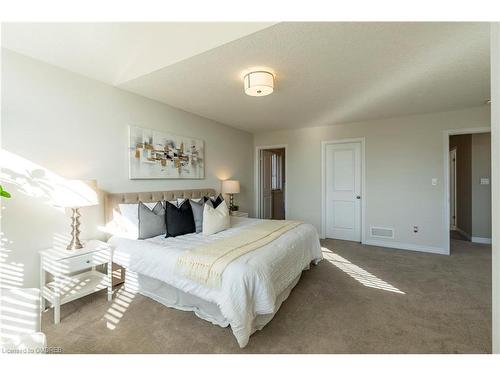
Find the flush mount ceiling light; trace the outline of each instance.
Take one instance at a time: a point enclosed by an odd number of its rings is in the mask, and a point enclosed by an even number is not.
[[[263,70],[257,70],[246,73],[243,78],[244,82],[244,89],[246,94],[250,96],[265,96],[273,93],[274,89],[274,76],[271,72]]]

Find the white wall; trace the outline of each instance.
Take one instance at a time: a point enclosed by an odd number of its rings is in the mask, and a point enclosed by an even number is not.
[[[496,22],[491,24],[491,98],[492,102],[491,119],[492,169],[492,274],[492,351],[496,354],[500,354],[500,247],[499,243],[500,237],[500,23]]]
[[[8,281],[29,287],[38,285],[38,251],[51,246],[55,241],[66,241],[70,224],[68,215],[50,206],[51,182],[58,176],[81,179],[97,179],[100,189],[111,192],[129,192],[211,187],[220,190],[220,179],[232,178],[241,180],[242,193],[235,197],[242,210],[253,211],[253,136],[249,134],[98,82],[31,59],[7,50],[2,49],[2,167],[4,187],[12,193],[13,199],[2,199],[3,259],[12,276]],[[205,139],[205,180],[128,180],[128,128],[129,124]],[[102,236],[96,228],[103,220],[103,207],[82,210],[83,238]]]
[[[472,134],[461,134],[459,135],[453,135],[449,137],[449,144],[450,150],[455,147],[456,151],[456,228],[469,238],[472,236],[472,170]]]
[[[472,186],[472,237],[484,239],[491,239],[491,149],[491,137],[490,133],[471,134],[472,178],[471,176]],[[482,178],[488,178],[490,183],[486,185],[480,183]]]
[[[349,138],[366,137],[366,191],[363,195],[366,205],[366,225],[364,229],[367,240],[372,240],[368,233],[370,225],[395,228],[395,240],[389,240],[394,247],[408,247],[421,250],[444,252],[447,234],[444,221],[444,189],[443,130],[477,127],[488,127],[490,123],[490,115],[488,105],[456,111],[403,117],[340,125],[259,133],[255,135],[255,146],[287,144],[288,169],[287,174],[287,218],[303,220],[314,224],[319,232],[321,227],[321,141]],[[438,186],[431,186],[431,178],[438,178]],[[420,229],[418,234],[413,233],[413,225],[418,225]]]

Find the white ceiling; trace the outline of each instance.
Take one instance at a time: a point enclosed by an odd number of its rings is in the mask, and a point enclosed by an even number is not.
[[[489,23],[301,23],[257,24],[162,24],[94,24],[81,31],[78,24],[63,24],[63,30],[51,23],[46,32],[40,23],[35,28],[9,25],[3,33],[6,47],[27,55],[112,84],[119,87],[223,123],[252,132],[272,129],[295,128],[350,122],[482,105],[489,96]],[[276,88],[272,95],[264,97],[249,97],[244,94],[241,72],[252,66],[268,66],[276,72]],[[43,35],[42,43],[32,35]],[[171,29],[183,25],[184,31]]]
[[[2,46],[17,52],[109,84],[115,85],[154,71],[257,31],[274,24],[272,23],[257,23],[201,22],[197,23],[181,22],[160,23],[148,22],[138,23],[2,23]]]

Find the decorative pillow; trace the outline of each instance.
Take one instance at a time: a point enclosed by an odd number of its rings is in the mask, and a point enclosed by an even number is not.
[[[138,239],[145,239],[158,236],[166,233],[165,209],[162,202],[157,202],[155,206],[151,209],[143,203],[141,201],[138,205]]]
[[[166,220],[166,237],[174,237],[190,233],[194,233],[196,230],[193,214],[193,211],[189,200],[186,200],[182,205],[178,207],[173,204],[166,202],[166,212],[165,216]]]
[[[111,221],[107,222],[105,226],[99,226],[98,229],[103,232],[110,235],[124,238],[133,239],[137,239],[138,237],[137,228],[133,228],[129,221],[125,219],[119,211],[113,208],[113,217]]]
[[[138,226],[139,222],[138,215],[138,203],[134,203],[132,204],[119,204],[119,208],[121,217],[126,224],[127,230],[133,232],[136,236],[138,232]],[[148,208],[153,209],[158,202],[153,202],[151,203],[142,203],[148,207]]]
[[[203,214],[203,235],[211,235],[229,228],[230,226],[230,216],[228,208],[226,202],[222,201],[216,208],[214,208],[207,204],[205,204]]]
[[[202,232],[203,228],[203,219],[204,205],[206,204],[212,207],[213,207],[212,202],[209,200],[205,201],[204,199],[199,199],[198,201],[192,200],[190,200],[191,207],[193,212],[194,221],[195,223],[196,233],[198,233]]]
[[[212,197],[206,199],[209,199],[212,203],[214,208],[217,208],[224,199],[222,195],[223,194],[219,194],[215,199]]]

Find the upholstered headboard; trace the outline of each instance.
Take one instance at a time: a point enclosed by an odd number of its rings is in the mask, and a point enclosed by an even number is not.
[[[183,190],[163,191],[149,192],[127,193],[104,193],[105,222],[107,223],[113,219],[113,209],[118,209],[118,204],[129,203],[137,203],[141,201],[145,203],[165,200],[170,201],[179,198],[199,198],[205,196],[216,196],[216,190],[211,188],[207,188],[205,189],[195,189]]]

